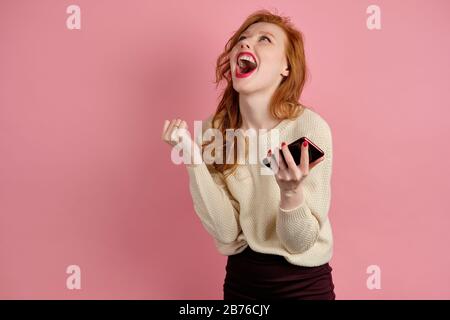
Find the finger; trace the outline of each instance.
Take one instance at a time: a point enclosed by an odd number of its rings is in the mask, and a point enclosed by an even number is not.
[[[178,141],[181,137],[182,141],[182,143],[188,147],[188,149],[192,151],[193,143],[190,132],[189,133],[188,127],[186,121],[181,121],[181,122],[177,131]]]
[[[279,156],[276,155],[280,152],[279,151],[275,146],[273,153],[272,151],[270,158],[271,162],[271,167],[272,167],[275,174],[277,174],[280,170],[281,169],[280,167]]]
[[[295,161],[287,145],[284,142],[281,149],[282,151],[287,164],[287,169],[290,173],[294,174],[297,166],[295,163]]]
[[[299,167],[303,175],[307,175],[309,172],[309,156],[308,149],[309,147],[307,141],[305,140],[301,145],[301,159],[300,163],[298,167]]]
[[[275,148],[275,152],[277,164],[279,168],[280,172],[281,170],[282,172],[287,170],[287,167],[282,157],[282,150],[280,148],[276,147]]]
[[[165,133],[170,124],[170,121],[169,120],[165,120],[162,133],[161,138],[164,140]]]
[[[186,121],[182,120],[184,121],[181,121],[178,127],[178,132],[179,130],[178,136],[182,136],[187,135],[190,137],[190,132],[189,134],[188,127]]]
[[[181,121],[178,127],[177,132],[178,139],[182,139],[183,146],[180,152],[180,154],[183,158],[184,156],[184,152],[183,148],[186,148],[186,146],[188,151],[187,155],[191,154],[192,150],[192,146],[190,143],[190,134],[187,129],[187,124],[185,121]]]
[[[264,165],[265,163],[267,168],[268,166],[268,168],[272,169],[271,166],[271,162],[270,164],[272,152],[271,149],[269,149],[266,154],[266,156],[264,160],[263,161]]]
[[[176,119],[173,119],[170,124],[164,136],[164,138],[167,142],[171,142],[171,138],[172,130],[174,127],[176,123]]]
[[[270,158],[272,154],[272,150],[270,148],[267,152],[266,157],[267,161],[270,161]]]
[[[282,178],[286,178],[289,174],[289,173],[286,162],[285,161],[283,158],[283,154],[281,149],[280,148],[276,148],[278,157],[277,160],[278,168],[277,177],[278,179]]]
[[[179,128],[187,128],[187,124],[186,121],[183,120],[183,122],[182,120],[179,126]]]
[[[169,141],[169,139],[170,135],[169,135],[173,126],[175,125],[175,121],[173,120],[171,120],[168,125],[165,132],[164,133],[163,138],[164,136],[164,141],[170,142]],[[169,121],[168,119],[167,121]]]
[[[278,167],[277,161],[274,154],[272,152],[269,157],[270,169],[275,173],[273,174],[277,174],[279,170],[279,165]]]
[[[187,134],[190,136],[190,135],[187,129],[187,123],[185,121],[181,121],[178,127],[177,131],[179,132],[178,135],[179,136]]]
[[[173,129],[171,136],[171,140],[176,143],[180,142],[179,141],[179,133],[180,133],[178,129],[179,129],[179,126],[182,120],[178,118],[177,118],[174,126]]]

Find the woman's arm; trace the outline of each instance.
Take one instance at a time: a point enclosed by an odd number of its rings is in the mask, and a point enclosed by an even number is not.
[[[320,229],[327,219],[331,201],[331,186],[332,164],[333,155],[331,130],[327,123],[323,121],[316,128],[308,137],[323,149],[325,154],[324,160],[313,168],[305,179],[296,193],[288,193],[282,194],[276,223],[276,230],[280,240],[286,249],[292,253],[301,253],[306,251],[312,247],[316,241],[319,235]]]
[[[236,240],[241,230],[238,217],[239,213],[239,204],[230,194],[224,180],[223,175],[215,170],[213,166],[207,166],[205,162],[197,163],[197,157],[201,158],[201,151],[199,145],[193,141],[188,129],[187,122],[178,118],[171,121],[165,120],[161,139],[179,150],[183,150],[183,159],[187,158],[191,162],[185,163],[189,177],[189,188],[193,201],[195,211],[206,229],[217,241],[222,246],[230,244]],[[202,122],[202,135],[211,127],[212,119],[214,114],[212,114],[206,120]]]
[[[208,165],[204,162],[197,164],[192,161],[190,164],[185,164],[189,177],[189,188],[192,198],[195,211],[201,222],[210,235],[211,235],[222,245],[228,245],[235,241],[241,232],[241,228],[239,222],[239,212],[240,208],[239,204],[234,198],[229,191],[222,173],[217,171],[212,165]],[[208,128],[212,128],[212,123],[213,113],[202,123],[202,136]]]
[[[195,211],[209,234],[215,238],[220,242],[224,244],[229,244],[236,240],[241,230],[239,222],[239,204],[231,195],[226,185],[222,174],[210,168],[204,163],[200,164],[186,165],[189,177],[189,187],[193,202]]]

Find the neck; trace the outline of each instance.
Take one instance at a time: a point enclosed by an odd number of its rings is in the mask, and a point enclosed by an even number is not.
[[[281,121],[272,117],[269,111],[269,106],[270,96],[260,93],[253,93],[250,95],[239,93],[239,105],[240,111],[242,118],[242,123],[241,128],[244,130],[253,129],[257,131],[260,129],[264,129],[269,130],[275,127]]]

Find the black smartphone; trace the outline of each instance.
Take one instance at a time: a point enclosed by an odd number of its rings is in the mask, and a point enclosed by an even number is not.
[[[296,165],[300,165],[301,153],[301,146],[305,140],[308,142],[309,163],[313,162],[325,155],[324,152],[316,145],[312,141],[306,137],[302,137],[287,145],[295,161]],[[269,158],[268,160],[267,156],[263,161],[266,166],[270,168]],[[285,164],[287,165],[285,158],[284,160],[284,155],[281,151],[281,156]]]

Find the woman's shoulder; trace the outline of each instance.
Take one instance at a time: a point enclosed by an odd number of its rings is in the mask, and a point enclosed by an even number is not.
[[[322,131],[327,132],[331,134],[331,127],[329,123],[322,114],[313,108],[309,106],[304,106],[303,111],[295,120],[295,124],[299,127],[308,128],[308,131]]]
[[[202,120],[202,129],[203,133],[208,129],[216,129],[218,128],[217,119],[216,120],[213,126],[213,119],[215,115],[214,111],[213,113],[209,114],[207,117]]]
[[[323,115],[314,109],[310,107],[305,107],[301,115],[296,118],[293,126],[286,133],[288,141],[294,141],[301,137],[305,136],[309,139],[315,143],[327,154],[331,157],[332,155],[332,133],[331,128],[328,122]]]

